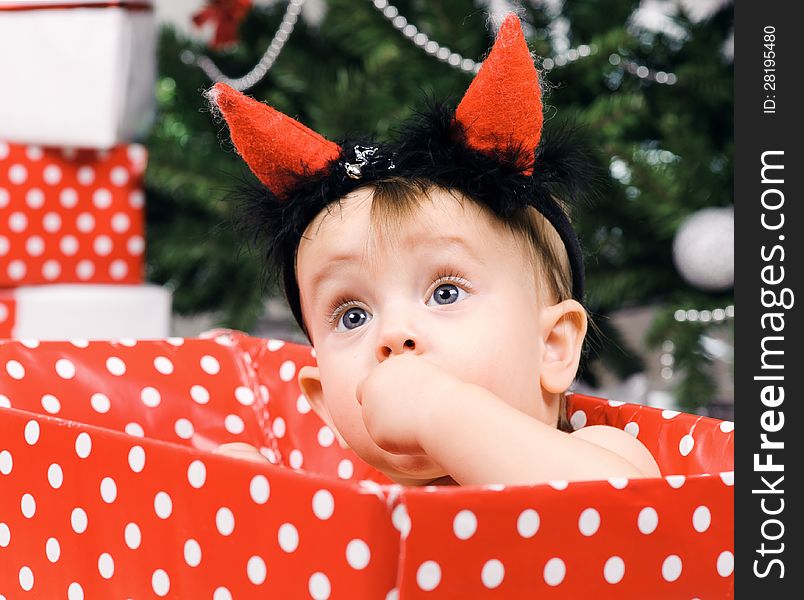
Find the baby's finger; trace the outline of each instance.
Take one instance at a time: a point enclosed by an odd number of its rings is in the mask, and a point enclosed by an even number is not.
[[[249,460],[255,462],[267,462],[267,459],[252,445],[240,442],[222,444],[212,452],[243,460]]]

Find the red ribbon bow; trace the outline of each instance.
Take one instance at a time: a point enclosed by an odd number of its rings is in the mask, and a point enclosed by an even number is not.
[[[208,22],[212,23],[215,30],[214,37],[211,43],[212,48],[220,48],[235,43],[239,40],[238,35],[238,28],[252,6],[252,0],[209,0],[209,4],[191,18],[197,27],[201,27]]]

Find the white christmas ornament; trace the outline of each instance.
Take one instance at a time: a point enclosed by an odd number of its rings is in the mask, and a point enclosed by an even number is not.
[[[681,224],[676,234],[673,245],[673,255],[675,264],[680,274],[689,284],[706,291],[724,291],[734,286],[734,214],[733,207],[703,209],[693,214]]]

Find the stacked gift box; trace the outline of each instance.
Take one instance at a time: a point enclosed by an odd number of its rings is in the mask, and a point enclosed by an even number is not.
[[[165,337],[169,332],[170,292],[143,282],[145,248],[143,175],[148,158],[144,146],[132,142],[144,135],[154,113],[155,33],[150,2],[120,2],[35,0],[31,2],[0,2],[0,54],[17,58],[0,62],[0,77],[4,90],[0,97],[0,249],[0,337],[60,338],[133,337]]]

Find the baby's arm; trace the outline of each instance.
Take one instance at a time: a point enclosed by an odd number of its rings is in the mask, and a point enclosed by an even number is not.
[[[480,386],[462,383],[453,388],[451,396],[436,399],[429,427],[422,432],[421,445],[429,456],[448,471],[455,481],[463,485],[497,483],[512,485],[536,484],[552,480],[589,480],[622,477],[634,478],[660,476],[659,470],[653,458],[644,446],[629,434],[613,427],[593,426],[568,434],[520,412]]]
[[[428,361],[414,355],[399,355],[381,363],[358,387],[357,393],[367,430],[378,446],[390,452],[405,454],[426,454],[462,485],[499,483],[512,485],[541,483],[553,480],[590,480],[623,477],[633,478],[660,476],[654,459],[639,441],[623,431],[612,427],[591,427],[569,435],[516,409],[485,388],[464,382]]]

